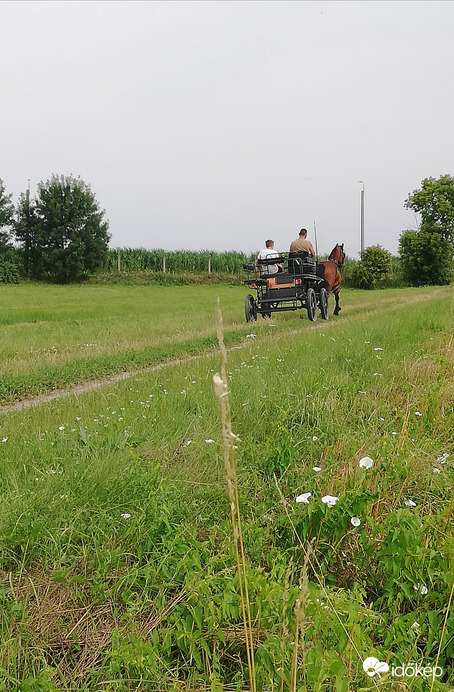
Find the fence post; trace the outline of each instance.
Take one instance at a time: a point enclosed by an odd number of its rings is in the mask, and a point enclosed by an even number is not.
[[[211,255],[209,255],[208,258],[208,272],[210,275],[211,271]]]
[[[117,271],[120,272],[121,262],[121,252],[119,248],[117,251]]]
[[[166,271],[166,259],[165,254],[164,252],[163,257],[162,270],[164,274]]]

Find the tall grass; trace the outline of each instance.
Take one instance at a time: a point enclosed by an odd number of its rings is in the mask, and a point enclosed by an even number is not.
[[[257,690],[349,691],[375,688],[424,690],[451,690],[454,622],[450,597],[453,581],[453,404],[452,369],[454,362],[452,294],[448,289],[377,294],[369,304],[359,301],[338,320],[312,324],[293,317],[249,325],[249,338],[228,353],[225,375],[238,464],[237,479],[251,617]],[[0,676],[6,689],[57,690],[247,690],[248,667],[228,497],[225,493],[219,414],[211,379],[221,366],[218,353],[208,357],[140,376],[107,388],[1,417],[0,538],[1,553]],[[361,662],[371,655],[394,666],[411,660],[444,668],[440,679],[367,677]],[[371,469],[360,468],[358,461],[367,454],[375,461]],[[332,508],[320,501],[327,494],[340,498]],[[303,492],[312,492],[308,505],[294,501]]]
[[[249,682],[251,691],[256,692],[255,660],[253,634],[247,572],[247,566],[241,522],[236,455],[234,442],[240,442],[238,436],[233,433],[232,429],[229,400],[227,373],[227,351],[224,343],[222,317],[220,309],[218,304],[218,317],[217,330],[221,355],[221,374],[217,373],[213,376],[214,391],[219,403],[222,428],[222,446],[231,518],[232,529],[238,578],[239,590],[245,635],[247,660],[249,672]]]

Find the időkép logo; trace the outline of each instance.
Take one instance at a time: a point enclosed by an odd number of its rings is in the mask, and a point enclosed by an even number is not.
[[[418,676],[435,679],[443,674],[443,669],[438,666],[433,667],[429,666],[422,666],[417,663],[410,662],[409,664],[403,664],[390,667],[388,663],[381,661],[375,657],[368,657],[363,662],[363,669],[371,678],[377,674],[382,674],[390,672],[393,677],[418,677]]]

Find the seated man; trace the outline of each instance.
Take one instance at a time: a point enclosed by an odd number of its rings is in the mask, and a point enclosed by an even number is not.
[[[308,252],[311,257],[315,257],[315,252],[311,243],[307,239],[307,230],[303,228],[300,230],[298,239],[293,241],[290,246],[290,252],[297,252],[299,251]]]
[[[274,240],[266,240],[265,245],[266,247],[260,251],[255,261],[255,265],[258,266],[258,260],[277,258],[279,255],[274,249]],[[283,264],[265,264],[260,266],[260,271],[262,275],[267,274],[273,274],[283,271]]]

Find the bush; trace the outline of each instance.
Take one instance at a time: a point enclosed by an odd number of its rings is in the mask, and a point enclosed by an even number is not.
[[[392,261],[391,254],[386,250],[378,246],[372,246],[364,250],[361,254],[361,260],[352,267],[349,277],[351,286],[356,288],[369,289],[375,289],[383,285],[392,274]]]
[[[399,243],[399,251],[401,259],[402,272],[405,280],[411,285],[415,286],[430,285],[448,285],[452,280],[452,247],[450,242],[442,237],[439,233],[423,230],[418,231],[407,231],[402,234]]]
[[[18,264],[14,260],[2,258],[0,256],[0,283],[13,283],[17,284],[20,279],[20,270]]]

